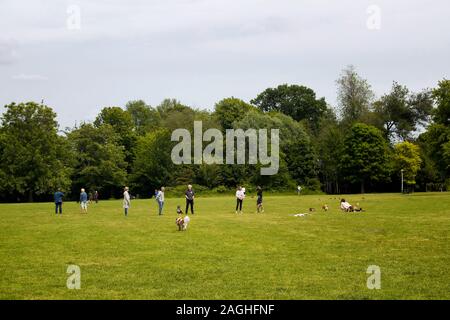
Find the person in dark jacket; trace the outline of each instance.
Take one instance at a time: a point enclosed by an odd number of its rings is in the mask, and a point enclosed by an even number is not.
[[[188,211],[190,205],[191,210],[191,214],[194,214],[194,192],[192,188],[192,185],[188,185],[188,188],[185,193],[186,203],[186,208],[185,213],[188,214]]]
[[[62,201],[64,194],[59,188],[56,193],[55,191],[54,197],[55,205],[55,214],[58,214],[58,210],[60,215],[61,214],[62,214]]]
[[[262,189],[259,185],[256,190],[257,190],[257,201],[256,206],[257,204],[257,213],[262,213],[264,212],[264,208],[262,202],[263,204],[263,194]]]

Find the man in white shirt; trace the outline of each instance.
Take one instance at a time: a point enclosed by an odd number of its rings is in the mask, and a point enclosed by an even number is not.
[[[124,196],[123,201],[123,207],[125,212],[125,216],[129,215],[128,214],[128,210],[130,206],[130,196],[128,190],[130,189],[127,187],[125,187],[123,195]]]
[[[353,206],[348,202],[344,199],[341,199],[341,204],[340,206],[343,211],[348,212],[352,212],[353,210]]]
[[[162,215],[162,212],[164,204],[164,194],[165,188],[163,187],[162,186],[160,190],[157,194],[156,197],[157,203],[158,201],[159,211],[159,215]]]
[[[242,213],[242,209],[243,201],[245,197],[245,195],[244,191],[243,191],[241,186],[239,186],[236,192],[236,197],[237,201],[236,206],[236,214],[238,213],[238,209],[239,209],[239,213]]]

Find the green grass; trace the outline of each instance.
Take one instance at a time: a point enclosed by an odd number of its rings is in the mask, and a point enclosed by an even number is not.
[[[244,203],[245,213],[240,216],[234,214],[234,197],[196,198],[196,212],[187,232],[178,232],[175,225],[175,205],[185,203],[180,199],[166,199],[165,216],[157,216],[155,200],[134,200],[128,218],[123,217],[121,201],[105,201],[89,206],[89,214],[81,215],[77,203],[64,203],[64,215],[55,217],[53,203],[0,204],[0,299],[450,299],[450,196],[447,192],[409,195],[355,195],[346,197],[352,203],[358,202],[368,212],[344,214],[338,210],[338,196],[272,196],[265,194],[265,214],[255,215],[255,199],[248,196]],[[66,269],[71,263],[81,267],[81,290],[68,290]],[[366,286],[367,276],[366,271],[369,264],[381,267],[381,290],[369,290]],[[294,217],[290,214],[308,211],[309,206],[317,208],[317,212],[305,217]],[[324,203],[330,204],[329,213],[322,213],[319,206]]]

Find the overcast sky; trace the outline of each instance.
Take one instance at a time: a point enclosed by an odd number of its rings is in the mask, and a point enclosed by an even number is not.
[[[107,106],[124,106],[128,100],[143,99],[154,107],[165,98],[176,98],[183,103],[194,107],[212,109],[215,102],[232,95],[248,101],[266,88],[285,83],[306,85],[314,89],[320,98],[324,96],[329,104],[336,105],[336,88],[335,81],[344,67],[353,63],[361,75],[369,80],[378,96],[388,91],[394,79],[414,90],[435,86],[438,80],[450,76],[450,2],[446,0],[327,1],[277,0],[156,0],[152,1],[128,0],[80,0],[76,1],[12,0],[0,0],[0,106],[17,101],[43,100],[57,112],[61,127],[73,126],[75,121],[92,120],[101,108]]]

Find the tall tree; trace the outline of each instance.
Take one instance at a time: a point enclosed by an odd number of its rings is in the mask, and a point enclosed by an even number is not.
[[[341,116],[344,122],[350,125],[357,121],[367,113],[370,109],[371,104],[375,96],[367,80],[358,75],[354,66],[349,66],[343,70],[340,78],[336,81],[338,88],[338,105],[340,109]]]
[[[442,124],[434,124],[429,126],[427,131],[419,136],[418,140],[421,146],[425,151],[427,155],[434,163],[439,173],[439,178],[440,182],[444,182],[448,179],[450,179],[450,127]],[[450,180],[446,183],[450,186]]]
[[[49,193],[58,188],[67,189],[70,185],[70,168],[64,160],[69,153],[66,149],[65,139],[57,134],[58,128],[55,114],[52,109],[44,105],[31,102],[17,104],[13,103],[5,106],[6,111],[2,116],[2,125],[0,129],[0,187],[3,192],[21,195],[27,195],[29,201],[33,201],[33,196]]]
[[[136,148],[136,158],[134,162],[131,177],[131,182],[134,190],[139,193],[146,195],[152,194],[154,189],[163,186],[167,186],[173,184],[175,173],[175,166],[172,161],[171,156],[171,151],[174,144],[171,140],[171,132],[166,129],[161,129],[148,133],[144,136],[139,138]]]
[[[318,189],[319,185],[317,177],[317,158],[308,135],[302,125],[287,115],[277,112],[273,112],[268,114],[252,111],[247,114],[241,121],[235,123],[235,128],[241,128],[245,130],[250,128],[255,129],[267,129],[269,136],[271,129],[279,129],[280,157],[280,169],[277,175],[269,177],[259,177],[258,166],[252,168],[256,171],[251,170],[251,175],[258,177],[258,181],[263,182],[267,185],[276,186],[293,184],[300,183],[314,189]]]
[[[415,185],[416,183],[415,179],[417,174],[421,167],[422,161],[420,154],[420,148],[416,145],[407,141],[399,143],[394,146],[394,152],[393,157],[394,165],[394,169],[397,174],[403,170],[403,176],[407,185]]]
[[[134,156],[133,152],[136,141],[137,136],[133,130],[134,126],[131,114],[119,107],[104,107],[100,112],[94,121],[94,125],[99,128],[104,125],[109,125],[113,130],[117,138],[117,142],[124,147],[125,157],[126,162],[129,166],[133,162]],[[127,166],[127,170],[130,171],[131,167]]]
[[[433,96],[436,101],[437,105],[437,109],[435,110],[434,117],[434,121],[439,124],[442,124],[446,126],[450,126],[450,80],[444,79],[438,83],[438,87],[432,91]]]
[[[327,106],[325,98],[317,99],[314,90],[304,86],[283,84],[275,88],[269,88],[265,90],[250,102],[255,105],[261,110],[265,112],[275,111],[283,113],[290,116],[295,120],[300,121],[304,120],[310,128],[317,129],[321,116],[325,113]]]
[[[335,121],[330,121],[323,123],[319,134],[315,140],[314,138],[314,144],[319,156],[320,175],[323,183],[325,192],[330,193],[340,193],[340,187],[339,183],[341,178],[339,167],[339,159],[341,158],[344,141],[345,128],[341,126]]]
[[[161,117],[159,113],[155,109],[148,105],[142,100],[137,100],[135,101],[129,101],[126,105],[126,111],[130,114],[136,133],[141,136],[144,135],[159,126],[161,121]]]
[[[344,139],[343,153],[341,159],[340,168],[345,179],[353,183],[360,183],[361,194],[365,192],[365,185],[369,182],[383,182],[389,180],[390,163],[388,146],[386,141],[382,135],[381,131],[374,127],[360,123],[357,123],[352,126],[350,131]]]
[[[240,120],[244,118],[247,113],[252,110],[255,110],[255,107],[237,98],[231,97],[230,98],[226,98],[220,101],[215,104],[215,109],[214,114],[223,129],[229,129],[233,128],[233,123]]]
[[[399,138],[403,140],[410,138],[411,133],[418,129],[419,125],[425,126],[429,120],[433,107],[433,100],[430,91],[425,90],[417,94],[411,93],[406,87],[394,82],[390,93],[382,96],[380,100],[374,103],[374,112],[376,117],[380,122],[382,129],[385,133],[387,139],[394,139]]]
[[[98,190],[105,197],[115,196],[119,195],[122,188],[127,182],[127,164],[125,160],[124,148],[119,144],[117,135],[109,124],[104,124],[98,127],[88,124],[82,124],[80,127],[69,133],[68,138],[70,145],[74,151],[76,162],[74,166],[73,178],[73,190],[76,191],[83,187],[89,190]]]

